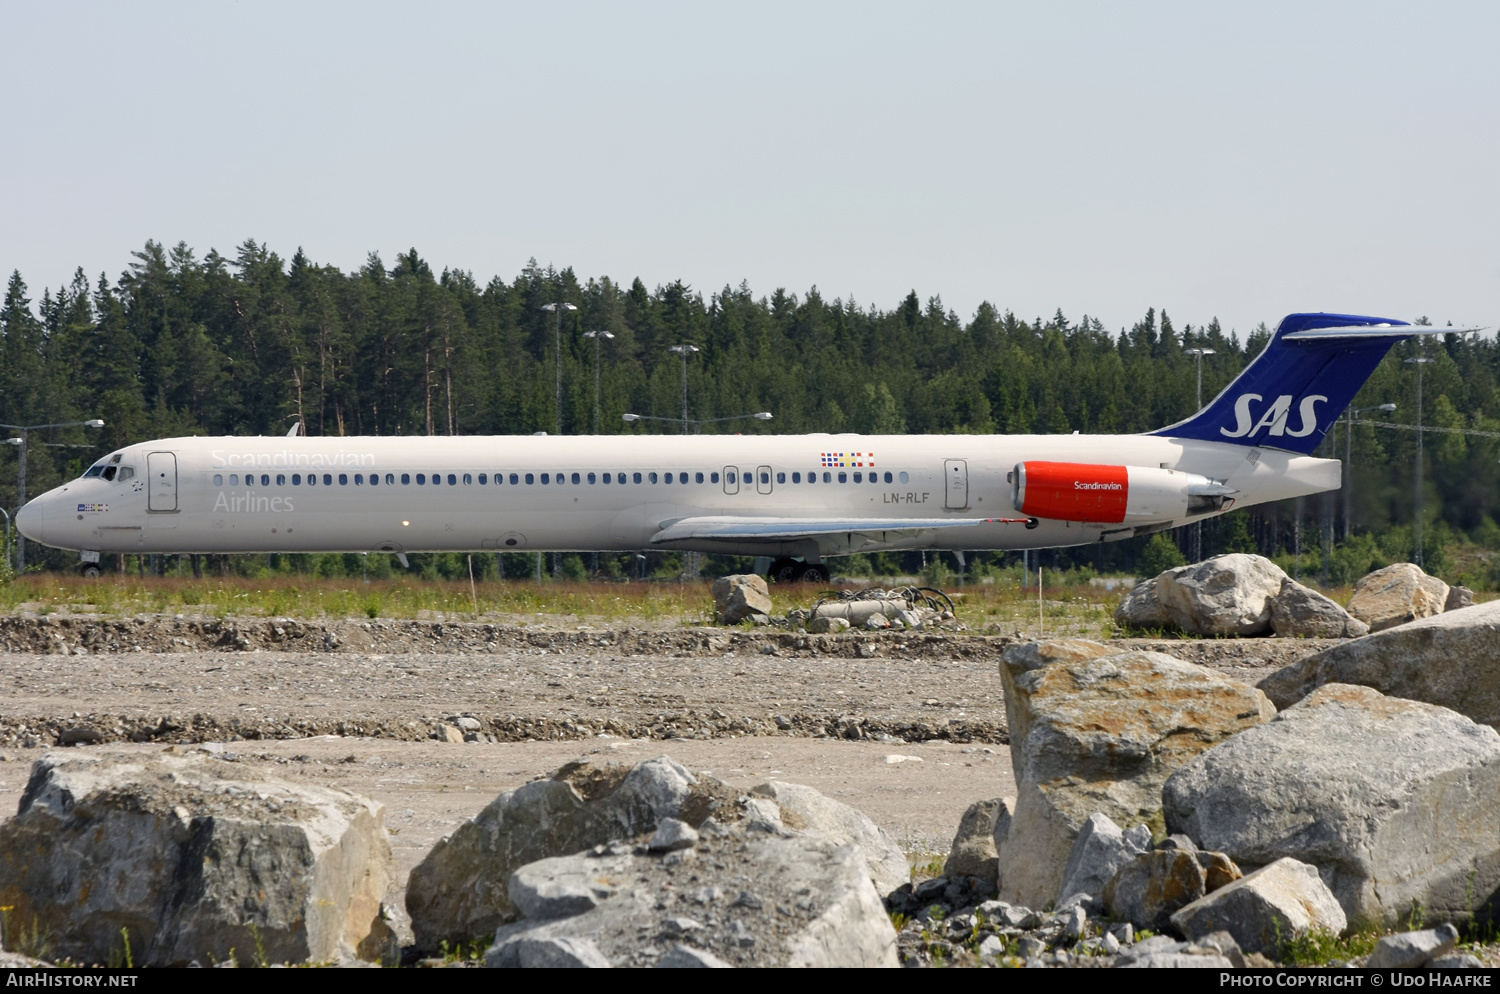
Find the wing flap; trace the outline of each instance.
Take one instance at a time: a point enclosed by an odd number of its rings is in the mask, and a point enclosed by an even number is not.
[[[840,533],[909,533],[957,527],[970,527],[991,523],[1025,523],[1025,518],[907,519],[898,518],[878,519],[843,518],[837,519],[722,517],[691,517],[663,523],[662,529],[651,538],[652,544],[690,540],[714,539],[761,540],[787,540]]]

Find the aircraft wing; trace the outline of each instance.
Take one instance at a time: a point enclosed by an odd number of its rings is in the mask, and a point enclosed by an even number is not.
[[[651,539],[652,545],[698,539],[779,541],[846,533],[910,533],[949,528],[970,527],[990,523],[1025,523],[1025,518],[918,519],[910,518],[841,518],[833,519],[715,516],[685,518],[663,523],[663,527]]]

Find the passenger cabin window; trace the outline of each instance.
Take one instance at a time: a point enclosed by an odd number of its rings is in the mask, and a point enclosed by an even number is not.
[[[276,482],[278,486],[284,486],[286,483],[286,476],[283,474],[277,474],[276,478]]]
[[[231,474],[229,478],[229,486],[239,486],[239,479],[238,474]]]
[[[482,486],[487,484],[487,475],[481,472],[478,476],[478,483]],[[498,476],[497,478],[497,484],[499,481]]]
[[[907,472],[901,471],[899,474],[899,481],[904,484],[909,482],[909,477]]]
[[[348,478],[347,474],[342,474],[338,474],[338,481],[340,485],[348,485]]]
[[[333,481],[332,474],[328,474],[324,473],[322,481],[324,486],[331,486]]]
[[[853,480],[855,483],[859,483],[863,482],[863,476],[861,472],[855,472],[853,475]]]
[[[716,471],[710,473],[710,482],[716,484],[720,482],[720,474]]]
[[[527,485],[532,485],[535,481],[534,475],[531,473],[527,473],[524,478]]]
[[[593,472],[589,472],[587,475],[587,482],[592,485],[596,483],[596,474]]]
[[[696,472],[694,478],[695,482],[699,484],[704,483],[704,474],[701,472]]]
[[[801,483],[801,473],[796,471],[792,472],[792,481],[794,484]]]
[[[416,480],[418,485],[425,485],[426,479],[425,474],[419,473],[416,476]]]
[[[410,474],[404,473],[400,477],[402,485],[408,485],[411,483],[411,479]]]
[[[576,485],[576,484],[580,484],[581,480],[580,473],[575,472],[571,474],[571,482]]]
[[[371,486],[377,486],[381,483],[379,474],[371,474],[369,480]]]
[[[509,476],[509,480],[510,484],[515,485],[518,483],[518,474],[512,472]],[[526,482],[529,484],[531,481],[529,474],[528,474]]]
[[[301,474],[293,474],[291,480],[292,478],[292,486],[300,486],[302,482]]]
[[[363,474],[354,474],[354,482],[356,486],[363,486]]]
[[[448,474],[447,478],[447,482],[449,486],[457,486],[457,478],[456,474]],[[468,482],[467,478],[465,482]]]
[[[639,472],[634,472],[632,477],[635,484],[642,484],[642,474]]]

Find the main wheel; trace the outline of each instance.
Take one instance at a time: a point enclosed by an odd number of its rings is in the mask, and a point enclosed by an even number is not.
[[[94,579],[98,578],[101,574],[98,565],[94,563],[85,563],[80,566],[80,575],[85,578]]]
[[[795,582],[799,579],[803,564],[793,559],[787,558],[778,558],[772,562],[766,578],[772,583],[788,583]]]
[[[823,584],[829,583],[831,579],[831,573],[824,564],[802,564],[797,579],[801,582]]]

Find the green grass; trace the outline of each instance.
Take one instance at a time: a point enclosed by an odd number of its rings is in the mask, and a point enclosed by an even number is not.
[[[164,615],[354,619],[392,619],[475,620],[475,603],[467,580],[322,578],[300,575],[247,578],[144,577],[110,574],[91,580],[62,574],[28,574],[0,587],[0,613],[60,613],[118,617]],[[686,583],[640,582],[606,584],[564,581],[494,580],[477,583],[478,619],[496,623],[597,624],[640,622],[668,626],[710,623],[714,616],[709,580]],[[1112,616],[1119,596],[1085,584],[1045,589],[1044,629],[1038,629],[1036,592],[1003,582],[954,588],[958,620],[975,632],[994,631],[1101,638],[1114,634]],[[798,585],[771,589],[776,613],[814,604],[822,588]]]
[[[1327,930],[1314,930],[1303,933],[1284,943],[1281,961],[1286,966],[1318,966],[1368,955],[1374,950],[1385,931],[1377,927],[1364,927],[1345,937],[1341,937]]]

